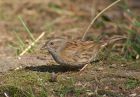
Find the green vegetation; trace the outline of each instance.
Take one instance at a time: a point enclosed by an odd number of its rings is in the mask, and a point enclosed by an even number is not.
[[[125,83],[126,90],[127,89],[131,89],[135,88],[140,85],[140,81],[138,80],[132,79],[128,79]]]

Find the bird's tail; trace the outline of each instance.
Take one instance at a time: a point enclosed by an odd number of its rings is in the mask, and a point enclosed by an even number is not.
[[[105,48],[106,46],[110,45],[115,42],[118,41],[122,40],[126,40],[127,38],[128,37],[117,35],[113,37],[112,36],[109,40],[103,41],[101,43],[101,48]]]

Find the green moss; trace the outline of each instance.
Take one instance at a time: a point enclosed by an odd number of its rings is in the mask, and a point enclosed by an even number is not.
[[[125,84],[126,89],[131,89],[135,88],[140,85],[140,81],[133,79],[128,79],[125,83]]]

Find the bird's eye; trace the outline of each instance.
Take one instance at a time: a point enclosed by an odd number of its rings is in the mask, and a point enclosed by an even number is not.
[[[52,43],[51,41],[50,45],[54,45],[53,41]]]

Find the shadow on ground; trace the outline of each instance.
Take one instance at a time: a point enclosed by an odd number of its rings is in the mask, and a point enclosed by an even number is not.
[[[80,67],[76,67],[66,66],[56,65],[48,66],[45,65],[41,66],[33,66],[27,67],[24,69],[29,70],[41,72],[50,72],[48,73],[56,72],[54,73],[63,72],[68,72],[72,71],[75,72],[80,71],[78,70],[82,68]]]

